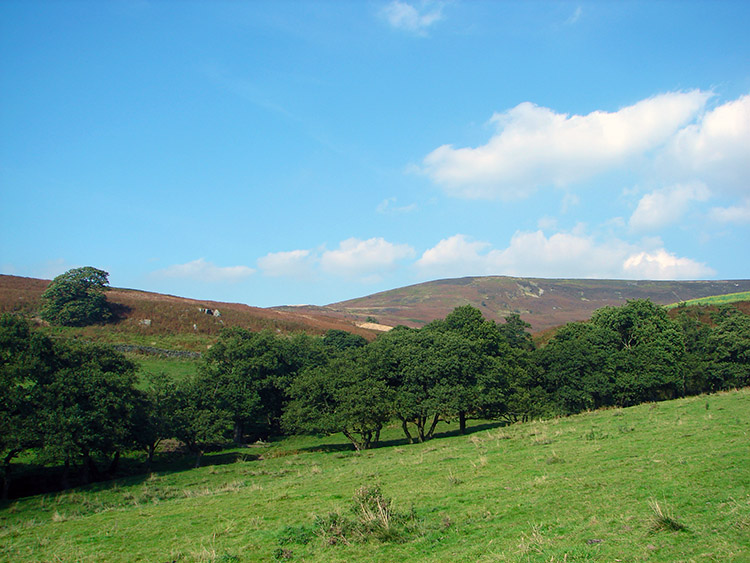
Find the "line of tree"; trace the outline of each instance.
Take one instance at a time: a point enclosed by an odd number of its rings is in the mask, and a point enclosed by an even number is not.
[[[37,464],[58,466],[65,486],[74,470],[79,483],[114,475],[122,452],[143,450],[147,472],[162,439],[177,438],[195,455],[196,466],[208,445],[233,441],[238,444],[283,433],[344,434],[358,451],[376,445],[383,427],[394,422],[400,425],[408,442],[430,440],[440,423],[456,423],[462,432],[469,418],[516,420],[542,416],[565,415],[606,406],[622,406],[750,385],[750,317],[729,306],[720,309],[709,326],[683,311],[674,319],[647,299],[598,310],[589,321],[562,326],[547,345],[536,350],[525,322],[513,314],[500,324],[484,319],[479,310],[467,305],[420,329],[398,327],[368,343],[364,338],[342,331],[329,331],[323,338],[302,334],[289,337],[237,328],[224,329],[215,345],[203,356],[197,375],[177,382],[162,374],[138,374],[137,365],[111,348],[72,340],[53,339],[31,328],[23,317],[7,314],[0,317],[0,469],[4,497],[8,496],[14,459],[23,454]]]

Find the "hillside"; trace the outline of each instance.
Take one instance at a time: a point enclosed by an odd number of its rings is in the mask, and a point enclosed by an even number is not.
[[[604,306],[619,306],[632,299],[650,299],[655,303],[663,305],[711,296],[750,291],[750,280],[714,281],[651,281],[605,280],[543,279],[490,276],[439,280],[410,286],[307,310],[338,314],[357,323],[371,316],[380,323],[393,326],[400,324],[417,327],[435,319],[443,318],[457,306],[470,304],[482,310],[487,318],[500,321],[510,313],[518,313],[537,332],[569,322],[588,319],[593,311]]]
[[[746,561],[750,548],[750,479],[747,441],[750,393],[740,391],[585,413],[577,416],[505,426],[476,423],[464,437],[441,424],[441,435],[425,444],[406,445],[398,427],[384,430],[385,446],[356,455],[342,436],[300,437],[206,456],[203,469],[155,472],[147,478],[133,478],[60,493],[20,499],[0,508],[0,561],[161,562],[344,561],[493,561],[535,563],[586,561]],[[355,491],[376,486],[393,501],[384,527],[371,524],[358,534],[346,525],[368,513],[352,510]]]
[[[216,336],[223,327],[239,326],[253,330],[269,329],[284,333],[303,332],[322,334],[331,329],[344,330],[372,338],[377,332],[356,326],[352,322],[326,312],[284,311],[254,307],[242,304],[190,299],[174,296],[129,289],[112,288],[107,291],[107,299],[113,306],[120,320],[103,327],[88,327],[80,330],[95,339],[103,338],[151,343],[150,338],[179,335],[190,337]],[[41,295],[49,284],[49,280],[4,275],[0,275],[0,313],[18,311],[33,315],[40,307]],[[195,342],[192,346],[189,337],[180,342],[179,348],[195,348]]]
[[[223,326],[240,326],[254,330],[269,329],[285,333],[304,331],[319,335],[330,329],[346,330],[372,339],[378,332],[400,324],[417,327],[447,315],[457,306],[470,304],[482,310],[487,318],[500,321],[510,313],[518,313],[538,332],[573,321],[586,320],[598,307],[623,305],[626,300],[648,298],[658,304],[668,304],[724,294],[750,291],[750,280],[714,281],[652,281],[543,279],[491,276],[438,280],[395,289],[325,306],[294,306],[259,308],[243,304],[191,299],[130,289],[111,288],[107,293],[108,300],[113,303],[122,320],[106,327],[106,331],[144,340],[161,335],[216,336]],[[21,311],[32,314],[39,309],[41,295],[50,281],[0,274],[0,312]],[[204,313],[201,309],[219,311],[220,316]],[[183,340],[179,347],[196,348]]]

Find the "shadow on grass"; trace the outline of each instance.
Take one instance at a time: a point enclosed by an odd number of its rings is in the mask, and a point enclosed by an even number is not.
[[[196,455],[181,448],[169,452],[158,454],[151,467],[151,472],[146,471],[142,456],[129,456],[122,458],[118,471],[110,474],[103,474],[100,480],[86,483],[82,480],[80,471],[74,471],[68,478],[68,486],[63,486],[63,468],[59,466],[51,467],[41,467],[30,464],[15,464],[9,497],[11,501],[20,498],[40,494],[54,493],[77,488],[90,491],[100,491],[125,485],[137,485],[149,479],[151,473],[177,473],[191,470],[195,468]],[[256,461],[262,457],[273,458],[313,452],[332,453],[354,453],[355,449],[349,441],[335,441],[337,442],[299,448],[291,447],[259,451],[257,447],[253,445],[227,450],[218,445],[201,456],[199,467],[221,466],[244,461]],[[467,427],[464,436],[505,426],[506,422],[496,421],[486,421]],[[373,446],[372,450],[393,447],[409,446],[408,440],[404,436],[382,440]],[[462,435],[457,425],[436,432],[430,441]],[[280,436],[269,440],[265,445],[272,446],[276,443],[281,443],[289,437]],[[337,440],[339,435],[329,437]]]
[[[427,441],[437,440],[444,438],[460,436],[469,436],[474,433],[491,430],[500,427],[507,426],[507,422],[503,421],[486,421],[473,426],[468,426],[462,435],[457,425],[454,429],[448,429],[440,432],[436,431],[432,438]],[[354,452],[355,448],[349,441],[330,444],[325,444],[295,449],[290,449],[290,455],[294,453],[303,452],[307,453],[314,452],[330,453],[341,452]],[[405,436],[398,438],[392,438],[380,441],[372,446],[372,450],[391,447],[411,445]],[[413,432],[414,444],[418,443],[415,435]]]
[[[67,478],[68,486],[63,485],[63,470],[62,466],[44,467],[28,464],[15,464],[9,494],[8,502],[33,495],[57,493],[74,489],[90,491],[100,491],[125,485],[136,485],[150,478],[151,473],[170,474],[195,469],[195,453],[179,451],[160,455],[152,464],[151,471],[147,472],[142,456],[125,458],[121,460],[119,469],[113,473],[103,473],[99,479],[87,483],[83,481],[81,468],[75,468]],[[224,449],[204,453],[201,458],[199,467],[221,466],[244,461],[254,461],[260,458],[259,454],[251,451],[248,447],[229,450]],[[0,508],[5,503],[0,500]]]

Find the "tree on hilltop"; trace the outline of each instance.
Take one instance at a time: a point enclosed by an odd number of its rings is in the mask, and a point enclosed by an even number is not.
[[[54,324],[66,326],[82,326],[109,321],[113,316],[104,294],[108,286],[108,272],[88,266],[69,270],[56,277],[42,295],[44,303],[41,313],[42,318]]]

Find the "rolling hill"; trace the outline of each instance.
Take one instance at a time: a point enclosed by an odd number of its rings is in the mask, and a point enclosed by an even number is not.
[[[712,281],[664,281],[541,279],[495,276],[437,280],[383,292],[318,308],[306,308],[311,312],[335,314],[359,323],[370,317],[383,324],[393,326],[400,324],[418,327],[432,320],[444,317],[458,306],[469,304],[479,308],[487,318],[499,321],[511,313],[518,313],[537,332],[569,322],[588,319],[593,311],[601,307],[623,305],[627,300],[649,298],[655,303],[664,305],[698,298],[746,291],[750,290],[750,280]]]
[[[479,308],[487,318],[500,321],[510,313],[517,313],[532,326],[532,331],[538,332],[573,321],[586,320],[598,307],[623,305],[626,300],[648,298],[661,305],[726,294],[750,291],[750,280],[712,281],[655,281],[542,279],[494,276],[438,280],[395,289],[324,306],[290,306],[262,308],[241,304],[191,299],[130,289],[112,288],[107,292],[108,300],[115,306],[121,321],[106,328],[110,332],[140,336],[147,341],[150,336],[167,335],[216,336],[224,326],[240,326],[254,330],[269,329],[284,333],[302,332],[321,334],[330,329],[346,330],[372,339],[378,332],[400,324],[416,327],[445,316],[458,306],[469,304]],[[50,281],[0,274],[0,312],[17,311],[33,314],[40,306],[42,293]],[[181,343],[179,347],[191,348],[190,343]]]

